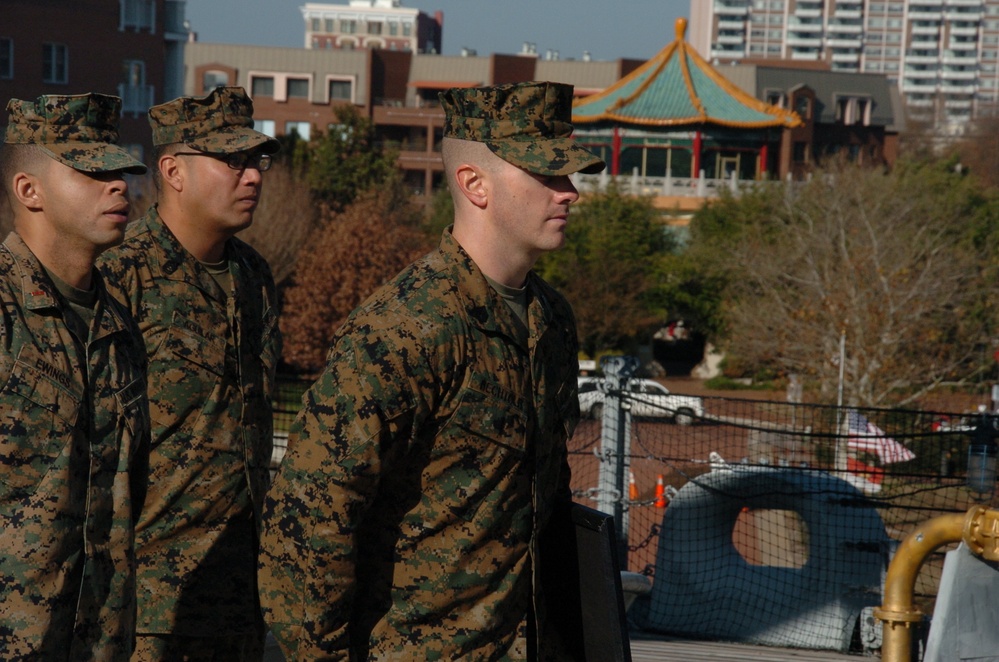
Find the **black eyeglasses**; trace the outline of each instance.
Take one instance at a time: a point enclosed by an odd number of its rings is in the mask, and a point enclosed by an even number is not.
[[[190,155],[211,157],[226,163],[229,168],[241,171],[249,167],[255,168],[261,172],[269,170],[273,162],[272,155],[258,152],[240,151],[241,152],[223,153],[187,152],[175,152],[174,155]]]

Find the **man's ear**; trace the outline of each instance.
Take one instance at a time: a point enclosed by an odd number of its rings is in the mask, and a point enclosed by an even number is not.
[[[40,179],[35,175],[30,174],[23,172],[14,173],[12,185],[12,192],[15,200],[29,210],[34,212],[41,211],[43,207],[44,192],[42,188]]]
[[[163,186],[167,186],[179,192],[183,189],[184,180],[187,173],[186,167],[182,165],[181,160],[177,159],[175,154],[164,154],[158,159],[157,166]]]
[[[461,194],[473,205],[479,208],[487,207],[489,186],[488,177],[480,167],[462,163],[455,171],[455,181]]]

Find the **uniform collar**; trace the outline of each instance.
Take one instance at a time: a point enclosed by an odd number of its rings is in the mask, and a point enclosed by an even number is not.
[[[4,245],[14,256],[21,282],[22,298],[26,309],[35,311],[50,308],[56,308],[60,305],[55,286],[47,276],[40,262],[23,240],[16,232],[11,232],[4,241]]]
[[[38,311],[52,308],[61,310],[61,304],[55,286],[45,272],[44,267],[19,235],[15,232],[11,232],[3,243],[10,253],[14,256],[21,282],[22,297],[25,309],[33,311]],[[96,317],[100,326],[92,338],[96,340],[121,330],[125,327],[124,323],[106,302],[106,290],[103,278],[98,270],[93,268],[93,285],[97,291],[97,306]]]
[[[509,306],[489,283],[477,265],[454,238],[450,227],[443,232],[439,248],[439,253],[456,281],[460,283],[459,294],[463,299],[469,319],[485,330],[497,331],[513,339],[517,339],[516,324],[513,312]],[[529,295],[528,318],[529,335],[532,345],[551,324],[552,309],[544,294],[539,278],[532,270],[528,275],[526,283]]]
[[[158,213],[158,205],[152,205],[143,219],[150,232],[151,239],[159,248],[161,253],[157,258],[159,271],[169,279],[184,281],[192,284],[219,301],[226,301],[227,295],[211,275],[187,249],[179,241]],[[154,256],[149,256],[151,263]]]

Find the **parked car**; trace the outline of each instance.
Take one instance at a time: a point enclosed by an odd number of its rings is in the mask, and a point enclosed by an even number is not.
[[[679,425],[689,425],[704,415],[703,401],[700,397],[676,395],[654,380],[634,378],[629,380],[624,396],[630,405],[632,415],[636,417],[664,418],[671,419]],[[579,399],[581,414],[599,420],[603,415],[604,402],[603,379],[590,377],[579,377],[578,382]]]

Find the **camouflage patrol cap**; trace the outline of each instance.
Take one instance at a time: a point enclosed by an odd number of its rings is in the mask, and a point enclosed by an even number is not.
[[[201,152],[219,154],[238,152],[256,148],[268,154],[276,153],[280,147],[278,141],[253,129],[253,106],[251,100],[242,87],[217,87],[205,97],[182,97],[151,107],[148,114],[153,136],[153,144],[157,146],[181,143]]]
[[[118,140],[118,124],[121,112],[121,99],[115,96],[89,93],[80,95],[43,95],[32,101],[11,99],[8,104],[9,122],[6,128],[4,143],[8,144],[35,145],[56,160],[78,171],[87,172],[123,171],[132,174],[146,173],[146,166],[116,144]]]
[[[533,173],[556,176],[572,174],[576,172],[593,173],[601,171],[605,166],[604,161],[571,139],[572,85],[548,82],[531,82],[474,88],[452,88],[439,95],[445,112],[444,137],[481,142],[487,145],[492,152],[506,161]]]

